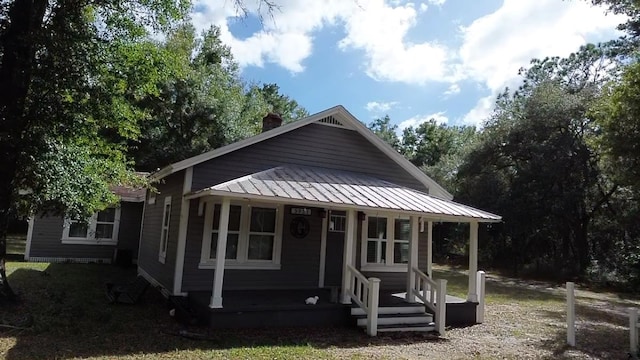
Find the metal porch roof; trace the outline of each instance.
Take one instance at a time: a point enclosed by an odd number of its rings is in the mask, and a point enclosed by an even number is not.
[[[319,168],[294,166],[281,166],[232,180],[186,195],[187,198],[194,198],[210,195],[273,201],[287,202],[312,206],[325,206],[337,208],[350,208],[424,214],[436,220],[475,220],[483,222],[496,222],[501,220],[500,216],[451,201],[440,198],[363,174]]]

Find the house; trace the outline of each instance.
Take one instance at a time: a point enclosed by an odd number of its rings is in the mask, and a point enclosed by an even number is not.
[[[384,142],[340,105],[281,127],[282,120],[272,113],[264,117],[262,134],[169,165],[152,174],[151,179],[156,182],[157,193],[148,192],[146,197],[138,258],[138,272],[169,296],[176,297],[195,309],[214,327],[336,324],[353,321],[374,335],[379,331],[436,330],[442,333],[446,323],[475,323],[480,315],[483,300],[481,278],[477,274],[477,236],[479,223],[501,221],[499,216],[453,202],[449,193]],[[432,222],[457,222],[470,224],[469,290],[466,300],[446,295],[446,281],[432,279]],[[315,305],[305,305],[305,299],[315,296],[319,299]]]
[[[117,186],[111,189],[121,199],[118,206],[108,208],[93,215],[87,223],[58,216],[38,215],[30,217],[24,258],[28,261],[41,262],[111,263],[115,261],[126,264],[137,261],[142,214],[146,190]],[[140,174],[144,176],[149,174]]]

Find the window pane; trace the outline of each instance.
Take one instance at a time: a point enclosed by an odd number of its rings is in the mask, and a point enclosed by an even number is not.
[[[214,211],[212,227],[213,230],[217,230],[219,229],[220,213],[221,209],[221,205],[217,204],[215,204],[214,207]]]
[[[165,204],[164,215],[163,226],[167,226],[169,225],[170,213],[171,206],[172,205],[168,204],[166,206]]]
[[[251,219],[250,232],[260,232],[275,233],[276,210],[271,208],[265,208],[253,207],[251,210]]]
[[[240,231],[240,221],[241,217],[242,207],[237,205],[231,205],[230,208],[228,230],[233,231]],[[214,206],[214,212],[212,228],[214,230],[218,230],[219,228],[221,205],[216,203]]]
[[[242,207],[236,205],[232,205],[231,207],[230,205],[230,210],[229,221],[228,230],[233,231],[239,231],[240,229],[240,223]]]
[[[394,263],[408,263],[409,253],[409,244],[405,242],[394,242]]]
[[[236,260],[237,256],[238,242],[239,234],[228,234],[227,239],[227,243],[226,250],[225,259],[230,260]],[[217,246],[218,234],[217,232],[213,232],[211,237],[211,241],[210,258],[215,260],[217,252]]]
[[[86,238],[87,236],[88,228],[88,224],[87,224],[80,222],[72,222],[69,226],[69,232],[68,236],[70,237],[79,238]]]
[[[272,260],[273,251],[273,247],[274,237],[270,235],[251,235],[249,239],[248,260]]]
[[[165,252],[167,247],[168,233],[167,229],[162,229],[161,242],[161,248],[163,252]]]
[[[114,208],[109,208],[102,211],[98,212],[97,217],[97,221],[100,222],[113,222],[115,221],[115,217],[116,209]]]
[[[227,239],[226,251],[226,255],[225,258],[235,260],[237,257],[238,242],[239,234],[228,234]]]
[[[399,240],[409,240],[411,235],[411,229],[410,220],[406,219],[395,219],[394,228],[394,239]]]
[[[375,239],[387,239],[387,219],[383,217],[369,217],[368,224],[368,238]]]
[[[377,242],[373,241],[368,241],[367,246],[367,263],[375,263],[377,262],[376,257],[377,252],[376,251],[376,246]]]
[[[384,264],[385,262],[386,264],[386,251],[387,243],[385,242],[380,242],[381,246],[381,258],[380,263]]]
[[[99,239],[113,239],[113,233],[114,225],[112,224],[97,224],[96,227],[96,232],[95,237]]]

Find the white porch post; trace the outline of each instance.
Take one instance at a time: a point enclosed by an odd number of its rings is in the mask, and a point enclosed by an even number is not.
[[[427,270],[427,274],[430,279],[432,279],[432,271],[433,253],[432,249],[433,227],[433,222],[428,220],[427,227]]]
[[[346,210],[346,216],[345,239],[344,244],[343,267],[342,289],[341,298],[341,304],[350,304],[351,300],[347,290],[350,285],[350,272],[347,268],[347,265],[354,266],[353,257],[354,231],[356,224],[356,212],[352,209]]]
[[[467,300],[473,302],[478,302],[477,285],[477,273],[478,239],[478,221],[470,221],[470,235],[469,258],[469,282],[468,295]]]
[[[224,276],[224,271],[226,252],[226,248],[230,207],[230,198],[223,198],[222,200],[219,223],[216,253],[216,264],[214,276],[213,289],[211,300],[209,307],[212,308],[222,308],[222,288]]]
[[[318,287],[323,289],[325,280],[326,258],[326,250],[328,226],[328,219],[330,216],[330,212],[325,210],[325,216],[322,220],[321,241],[320,255],[319,274],[319,280]]]
[[[409,242],[409,254],[407,274],[407,282],[406,295],[405,300],[410,303],[416,303],[415,295],[413,294],[413,290],[415,287],[415,276],[413,268],[418,266],[418,247],[419,225],[419,220],[417,216],[411,216],[410,221],[411,232],[411,236]]]

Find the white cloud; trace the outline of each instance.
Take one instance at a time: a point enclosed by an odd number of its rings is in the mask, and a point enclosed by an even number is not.
[[[448,66],[451,54],[445,46],[434,42],[413,43],[406,41],[405,37],[410,29],[415,26],[417,19],[417,13],[412,2],[395,7],[389,6],[384,0],[371,0],[361,8],[355,10],[345,21],[346,36],[339,43],[340,48],[346,51],[354,49],[365,51],[365,68],[368,75],[377,80],[391,81],[418,84],[423,84],[429,81],[445,81],[451,72]]]
[[[373,102],[368,102],[365,107],[367,111],[371,112],[380,113],[389,111],[389,110],[399,103],[395,101],[389,102],[379,102],[371,101]]]
[[[449,119],[444,111],[440,111],[442,112],[437,112],[432,114],[426,115],[417,115],[401,122],[398,125],[398,133],[402,134],[403,130],[409,127],[416,127],[423,123],[428,121],[432,119],[436,121],[436,123],[440,124],[444,124],[448,123]]]
[[[230,21],[239,21],[232,1],[206,0],[195,0],[192,19],[198,29],[208,28],[212,24],[220,26],[222,41],[229,45],[236,60],[242,66],[263,66],[267,63],[276,64],[294,73],[305,71],[305,62],[314,52],[314,35],[328,28],[344,31],[344,36],[337,44],[340,49],[349,55],[361,56],[362,69],[374,80],[422,85],[436,82],[451,85],[443,96],[451,96],[460,92],[459,82],[466,81],[480,85],[485,92],[484,96],[464,118],[467,122],[475,122],[490,111],[493,101],[486,100],[488,95],[494,96],[506,86],[516,87],[519,82],[517,72],[520,67],[527,65],[532,58],[550,56],[564,56],[576,50],[589,39],[598,38],[605,39],[613,37],[615,26],[624,20],[618,16],[605,16],[603,9],[591,7],[587,1],[533,0],[503,0],[501,7],[493,13],[483,16],[460,28],[459,33],[460,46],[452,46],[450,37],[431,41],[417,41],[409,36],[409,32],[414,30],[423,13],[433,6],[442,6],[447,0],[424,0],[420,2],[389,0],[346,1],[342,0],[278,0],[279,9],[264,17],[263,28],[245,38],[239,38],[230,33]],[[257,13],[259,1],[244,1],[252,15]]]
[[[614,35],[614,27],[623,20],[615,16],[606,16],[601,8],[592,7],[583,1],[529,0],[505,0],[501,8],[493,13],[477,19],[468,26],[460,28],[464,43],[459,50],[464,77],[484,85],[491,94],[489,98],[481,98],[475,107],[463,118],[466,123],[478,125],[483,116],[490,114],[495,96],[507,86],[517,87],[520,81],[517,73],[519,68],[527,66],[532,58],[542,58],[548,56],[565,56],[576,50],[586,42],[587,37],[607,33]]]
[[[447,98],[460,93],[461,92],[461,88],[460,87],[457,83],[452,83],[448,88],[443,94],[444,97]]]

